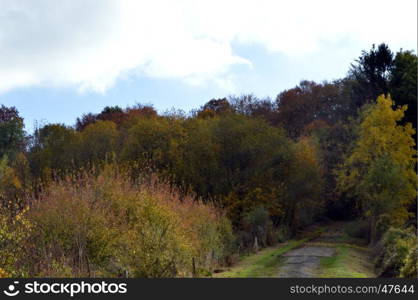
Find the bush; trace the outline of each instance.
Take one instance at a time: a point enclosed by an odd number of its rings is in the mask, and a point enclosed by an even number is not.
[[[188,258],[192,259],[192,248],[187,237],[182,230],[180,221],[173,211],[160,205],[149,195],[143,195],[141,201],[131,208],[131,216],[132,220],[127,225],[127,230],[121,243],[119,256],[123,267],[126,268],[133,277],[175,277],[177,273],[182,271],[188,262]]]
[[[28,238],[32,232],[32,226],[25,216],[25,211],[13,216],[8,213],[4,209],[0,213],[0,278],[7,277],[20,277],[28,275],[26,266],[22,264],[23,252],[22,250],[24,243]]]
[[[126,197],[130,197],[129,186],[124,182],[114,178],[107,178],[103,175],[97,178],[85,173],[80,179],[69,178],[53,184],[40,194],[38,198],[32,200],[33,204],[28,216],[33,223],[36,229],[33,237],[30,241],[27,249],[28,257],[34,267],[32,276],[57,277],[66,276],[71,277],[86,276],[109,276],[116,271],[113,267],[115,262],[111,259],[115,257],[125,220],[117,218],[122,209],[123,191],[127,192]]]
[[[380,277],[399,277],[401,269],[403,269],[406,263],[413,263],[413,256],[409,258],[409,253],[415,249],[416,249],[417,239],[414,230],[395,228],[391,227],[383,236],[382,240],[378,244],[377,248],[378,254],[376,261],[376,265],[380,271]],[[408,267],[405,267],[404,273],[407,274]]]
[[[418,264],[417,260],[418,252],[418,244],[415,244],[415,247],[412,247],[404,261],[404,264],[400,271],[400,277],[409,278],[414,278],[418,277],[417,264]]]
[[[211,204],[204,204],[190,196],[183,196],[169,185],[151,176],[139,182],[133,183],[126,174],[108,165],[97,177],[86,173],[54,183],[45,190],[35,199],[31,199],[32,207],[25,215],[33,226],[32,234],[22,241],[24,255],[20,259],[30,266],[29,276],[58,277],[170,277],[209,274],[213,265],[231,253],[232,228],[230,223]],[[1,264],[2,269],[9,273]]]
[[[222,245],[222,249],[219,252],[218,260],[221,265],[231,266],[237,259],[237,249],[238,251],[237,239],[233,231],[230,220],[224,216],[219,219],[218,225],[218,230],[220,237],[220,244]]]

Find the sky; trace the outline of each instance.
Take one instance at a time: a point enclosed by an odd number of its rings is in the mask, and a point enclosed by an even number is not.
[[[173,108],[187,111],[199,107],[212,98],[252,93],[261,98],[268,97],[274,99],[279,92],[293,87],[305,79],[319,81],[345,77],[351,63],[365,50],[371,49],[372,44],[387,43],[393,51],[403,50],[417,50],[417,0],[340,0],[294,0],[290,1],[202,0],[151,1],[125,0],[0,0],[0,104],[16,107],[24,118],[27,131],[31,132],[36,124],[57,123],[73,125],[77,117],[88,112],[99,113],[105,106],[116,105],[124,107],[138,103],[151,104],[160,112]]]

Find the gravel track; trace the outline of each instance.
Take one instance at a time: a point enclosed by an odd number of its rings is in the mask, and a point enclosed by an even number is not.
[[[330,257],[336,255],[336,251],[335,247],[323,246],[310,246],[308,243],[301,247],[290,251],[282,255],[284,260],[280,267],[278,277],[283,278],[309,278],[316,277],[318,273],[321,258],[326,257]],[[334,226],[329,227],[318,237],[310,242],[325,242],[329,244],[338,240],[338,239],[342,234],[337,222]]]
[[[311,278],[316,276],[319,266],[321,257],[329,257],[335,255],[335,248],[331,247],[305,246],[304,247],[289,251],[283,255],[284,261],[280,268],[280,273],[279,271],[278,277],[283,278]]]

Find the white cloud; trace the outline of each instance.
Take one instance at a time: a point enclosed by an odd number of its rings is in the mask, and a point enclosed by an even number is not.
[[[159,78],[179,78],[190,84],[203,84],[210,80],[224,88],[233,89],[233,84],[229,72],[234,65],[246,65],[251,68],[251,62],[235,54],[231,46],[232,42],[246,44],[259,43],[271,52],[279,52],[288,55],[299,55],[320,50],[324,42],[334,42],[344,38],[361,43],[379,42],[383,41],[415,48],[417,32],[416,0],[406,0],[401,3],[389,0],[353,1],[283,1],[239,0],[176,1],[74,0],[0,0],[0,93],[16,88],[39,85],[74,86],[81,90],[104,92],[119,78],[134,76],[143,76]]]

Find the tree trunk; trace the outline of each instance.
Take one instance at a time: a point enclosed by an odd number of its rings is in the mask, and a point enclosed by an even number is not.
[[[259,250],[259,245],[258,240],[256,235],[254,239],[254,244],[253,248],[255,253],[257,253]]]
[[[193,272],[192,276],[194,277],[197,277],[195,262],[195,260],[193,256],[192,259],[192,274]]]

